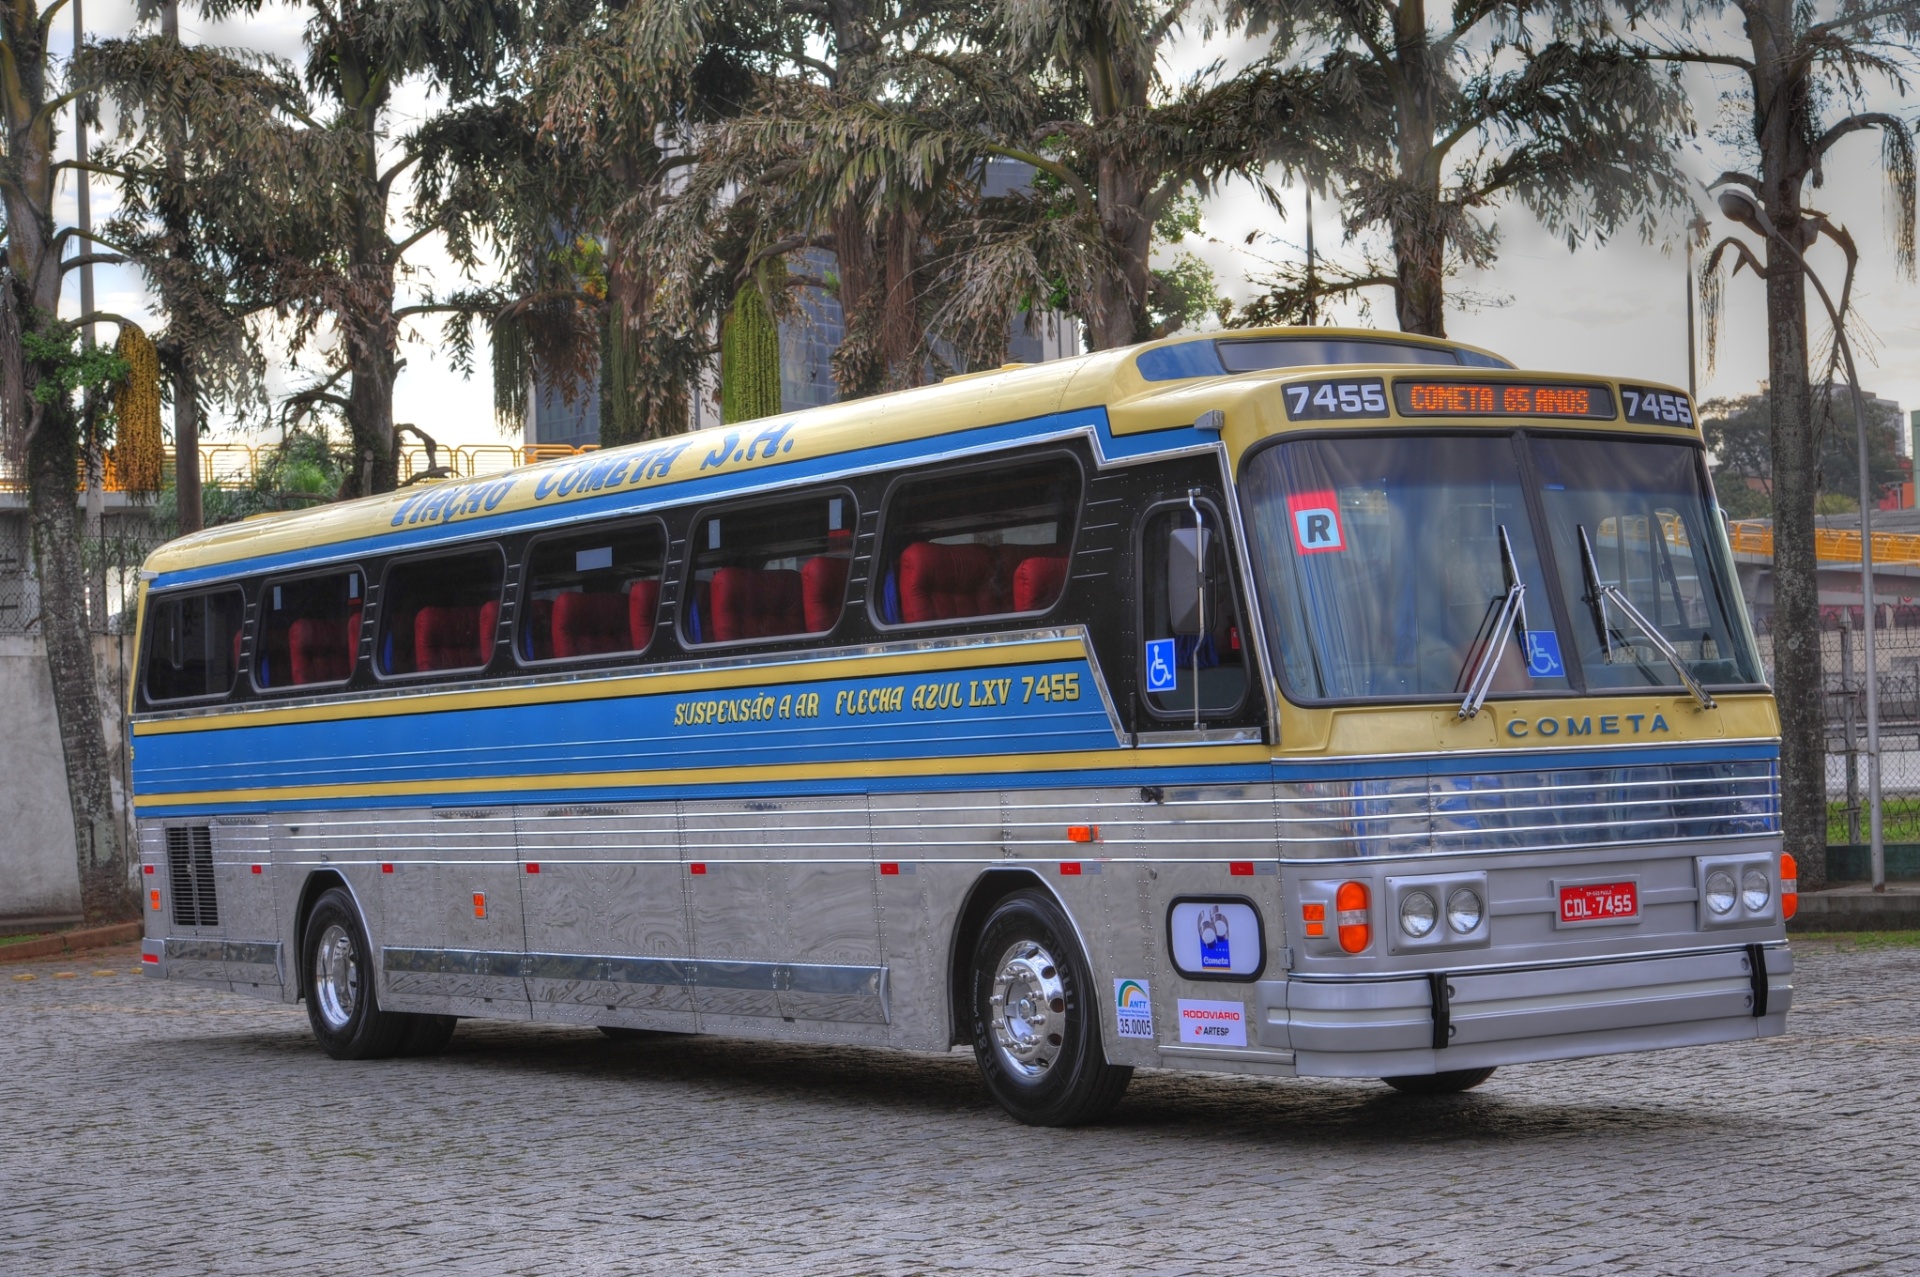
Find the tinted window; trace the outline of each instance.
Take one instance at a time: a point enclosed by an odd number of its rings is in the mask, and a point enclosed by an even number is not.
[[[652,640],[660,590],[664,537],[658,523],[644,522],[540,539],[532,551],[518,619],[517,651],[522,660],[568,659],[644,650]]]
[[[1197,534],[1193,510],[1184,506],[1162,508],[1150,515],[1143,529],[1142,559],[1143,567],[1142,633],[1147,664],[1138,682],[1149,706],[1162,715],[1192,715],[1197,684],[1202,713],[1231,711],[1241,703],[1248,682],[1245,649],[1221,517],[1210,505],[1201,504],[1203,531]]]
[[[1458,366],[1461,362],[1458,353],[1450,349],[1380,340],[1337,338],[1271,338],[1267,339],[1225,340],[1218,342],[1220,361],[1232,373],[1299,366],[1357,364],[1414,364]]]
[[[144,693],[150,703],[226,694],[231,691],[239,664],[244,610],[243,596],[236,587],[220,590],[150,599],[146,621],[146,660],[143,673]]]
[[[344,681],[349,677],[358,654],[364,593],[362,573],[355,570],[271,582],[262,590],[260,620],[253,659],[255,684],[262,689]]]
[[[852,552],[855,511],[852,498],[843,492],[760,506],[735,508],[706,515],[694,523],[690,542],[691,574],[687,601],[682,607],[684,635],[690,643],[735,642],[792,635],[825,633],[833,628],[841,616]]]
[[[1080,471],[1070,458],[1053,456],[1002,467],[951,472],[898,484],[889,499],[884,549],[876,575],[875,608],[886,624],[922,624],[996,614],[1044,612],[1054,605],[1064,590],[1080,495]]]
[[[376,670],[383,675],[480,668],[490,659],[498,619],[503,567],[499,550],[489,547],[479,550],[407,561],[389,567],[380,599],[380,625],[375,658]]]

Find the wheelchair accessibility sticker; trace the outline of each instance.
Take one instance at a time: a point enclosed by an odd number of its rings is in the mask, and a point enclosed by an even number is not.
[[[1527,664],[1529,675],[1535,678],[1557,678],[1566,676],[1556,631],[1525,631]]]
[[[1146,690],[1150,692],[1168,692],[1177,689],[1177,656],[1175,639],[1168,638],[1149,641],[1146,645]]]

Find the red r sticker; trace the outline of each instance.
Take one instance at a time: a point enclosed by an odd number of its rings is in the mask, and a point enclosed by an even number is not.
[[[1341,551],[1346,548],[1343,529],[1339,515],[1337,492],[1330,490],[1294,494],[1287,499],[1288,512],[1292,523],[1297,553],[1304,554]]]

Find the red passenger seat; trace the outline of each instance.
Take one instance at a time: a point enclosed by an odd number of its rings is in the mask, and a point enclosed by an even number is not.
[[[801,570],[806,631],[810,633],[823,633],[832,629],[839,620],[845,595],[850,559],[842,555],[821,555],[808,560]]]
[[[552,618],[553,656],[560,658],[578,657],[629,650],[630,641],[629,600],[617,591],[568,591],[553,599]]]
[[[730,567],[717,570],[711,581],[711,633],[704,636],[710,641],[724,642],[802,633],[805,627],[801,574],[791,570]]]
[[[902,620],[909,624],[982,615],[1007,610],[995,585],[997,561],[993,548],[984,545],[917,542],[906,546],[899,560],[899,590]]]
[[[306,617],[293,622],[288,631],[291,679],[294,685],[338,681],[347,678],[351,670],[352,660],[345,627],[338,619]]]
[[[1011,572],[1012,610],[1017,612],[1040,611],[1050,607],[1059,597],[1066,579],[1069,560],[1064,550],[1054,547],[1044,547],[1037,553],[1029,553],[1019,559]],[[1029,547],[1002,547],[1003,551],[1017,549],[1026,551]]]
[[[413,669],[421,672],[469,667],[482,663],[478,658],[481,651],[481,609],[477,607],[424,607],[414,617]]]
[[[478,643],[476,654],[478,664],[485,665],[490,662],[497,633],[500,605],[497,600],[490,600],[479,609]]]
[[[632,650],[639,651],[646,649],[651,643],[658,607],[660,584],[658,580],[643,580],[632,583],[627,595],[627,614]]]

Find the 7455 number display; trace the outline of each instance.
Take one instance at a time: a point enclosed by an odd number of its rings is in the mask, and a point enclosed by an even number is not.
[[[1321,380],[1291,384],[1285,387],[1284,393],[1288,417],[1293,421],[1388,417],[1388,410],[1383,381],[1379,378],[1342,380]]]

